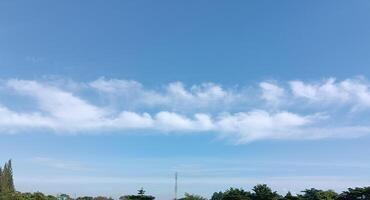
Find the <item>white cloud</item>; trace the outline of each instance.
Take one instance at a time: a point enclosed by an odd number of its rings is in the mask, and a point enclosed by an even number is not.
[[[261,98],[265,100],[274,104],[278,104],[281,100],[284,94],[284,89],[272,83],[266,82],[261,82],[259,85],[262,90],[262,93]]]
[[[217,123],[221,130],[227,133],[233,133],[237,135],[238,142],[242,143],[260,139],[266,139],[297,138],[301,136],[300,130],[311,123],[317,118],[313,116],[299,116],[299,115],[287,112],[271,113],[261,110],[257,110],[246,113],[237,113],[233,115],[228,114],[221,117]]]
[[[46,157],[33,157],[35,158],[31,158],[30,161],[37,164],[38,165],[42,165],[50,168],[64,170],[79,171],[83,171],[90,170],[89,168],[85,166],[80,163],[71,161],[66,161],[52,158]]]
[[[7,86],[13,89],[23,95],[27,95],[36,99],[40,109],[44,111],[52,117],[65,122],[66,123],[83,123],[98,120],[104,115],[104,111],[97,107],[92,105],[70,93],[57,88],[42,84],[35,81],[28,81],[12,79],[7,82]]]
[[[368,84],[364,81],[359,79],[349,79],[342,81],[337,82],[334,78],[330,78],[319,83],[305,83],[301,81],[292,81],[289,83],[294,97],[302,98],[314,103],[325,104],[329,104],[342,105],[344,104],[353,106],[355,108],[359,108],[370,107],[370,93]]]
[[[146,113],[140,114],[132,112],[126,111],[124,111],[121,113],[115,118],[109,120],[105,120],[103,123],[108,127],[121,128],[134,129],[138,129],[149,128],[153,127],[154,121],[150,115],[151,114]]]
[[[197,131],[195,132],[208,131],[213,130],[214,126],[212,121],[210,117],[208,115],[204,114],[195,114],[193,119],[188,118],[175,113],[167,112],[163,112],[163,111],[158,113],[155,117],[156,121],[156,127],[162,130],[175,131]]]
[[[198,85],[194,85],[187,89],[184,84],[180,82],[172,82],[157,90],[147,89],[143,87],[143,85],[138,82],[130,80],[107,79],[101,78],[91,82],[88,84],[93,88],[104,93],[118,97],[124,97],[125,104],[135,104],[141,106],[159,106],[170,109],[185,110],[197,108],[205,108],[216,107],[222,105],[224,106],[237,101],[241,99],[241,95],[237,95],[233,91],[224,89],[219,85],[212,83],[205,83]]]
[[[158,133],[190,133],[213,132],[238,143],[244,143],[256,140],[271,139],[316,139],[332,137],[357,137],[370,134],[370,126],[365,122],[356,119],[365,117],[360,113],[351,115],[352,119],[340,117],[348,115],[355,108],[370,108],[370,95],[367,84],[363,80],[355,79],[348,79],[340,82],[330,79],[320,83],[306,83],[302,81],[289,81],[289,88],[268,82],[263,82],[259,84],[263,96],[255,96],[260,93],[252,92],[247,94],[243,91],[226,88],[214,83],[205,83],[187,88],[180,82],[174,82],[158,89],[147,89],[140,83],[135,81],[112,79],[108,80],[101,78],[88,84],[82,83],[73,85],[90,85],[82,89],[92,92],[87,96],[62,86],[48,82],[12,79],[1,82],[2,86],[16,92],[15,98],[30,100],[38,105],[32,110],[12,110],[9,101],[0,102],[4,105],[0,106],[0,129],[4,132],[20,132],[31,128],[48,129],[57,133],[83,133],[139,131],[148,131]],[[95,95],[96,90],[100,91],[102,95],[115,95],[118,99],[117,103],[122,105],[116,107],[109,102],[99,106],[92,103],[98,99]],[[351,108],[338,114],[329,109],[325,110],[325,106],[329,107],[334,103],[339,106]],[[246,99],[259,99],[259,97],[267,101],[246,101]],[[312,103],[318,104],[320,109],[312,109]],[[127,106],[131,102],[135,102],[137,107]],[[311,107],[304,110],[305,104]],[[270,103],[275,105],[272,109]],[[286,106],[281,109],[280,105]],[[8,107],[4,102],[8,102]]]
[[[125,92],[131,92],[135,90],[142,90],[142,84],[138,82],[130,80],[123,80],[113,79],[107,80],[103,78],[101,78],[94,81],[89,84],[91,87],[104,92],[112,92],[110,93],[118,92],[116,93]]]
[[[19,113],[12,111],[5,107],[1,106],[0,107],[0,130],[8,131],[12,133],[14,129],[25,127],[32,127],[36,128],[41,127],[49,127],[51,128],[55,126],[54,121],[48,118],[43,116],[39,113]]]

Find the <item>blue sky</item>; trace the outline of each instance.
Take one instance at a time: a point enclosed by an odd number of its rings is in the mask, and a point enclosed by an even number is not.
[[[0,160],[13,159],[16,185],[20,191],[40,191],[51,194],[62,192],[79,195],[108,195],[115,196],[133,193],[142,186],[150,193],[161,199],[173,198],[173,173],[179,171],[179,193],[190,192],[209,197],[214,191],[223,190],[231,186],[249,188],[258,183],[266,183],[281,193],[289,191],[298,192],[307,187],[330,188],[340,191],[350,186],[370,185],[369,172],[370,162],[363,157],[369,154],[370,130],[369,120],[370,102],[370,27],[368,23],[370,17],[368,1],[265,1],[28,1],[1,1],[0,9]]]

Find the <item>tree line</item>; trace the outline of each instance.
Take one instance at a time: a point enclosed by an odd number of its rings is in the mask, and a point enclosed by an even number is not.
[[[209,200],[370,200],[370,187],[363,187],[349,188],[348,190],[338,193],[332,190],[321,190],[313,188],[305,190],[298,194],[293,194],[289,191],[286,195],[282,195],[273,190],[265,184],[259,184],[254,186],[250,192],[241,188],[231,188],[224,191],[215,192]],[[30,193],[24,193],[16,191],[14,185],[12,163],[10,159],[9,161],[5,163],[3,168],[0,167],[0,200],[114,200],[113,198],[104,196],[92,197],[88,196],[73,198],[66,194],[56,195],[58,196],[46,195],[40,192]],[[119,200],[155,200],[155,196],[147,195],[145,194],[145,190],[141,188],[136,195],[126,195],[119,197]],[[207,200],[207,198],[193,194],[185,193],[185,196],[176,200]]]
[[[337,193],[332,190],[321,190],[313,188],[304,190],[299,194],[294,195],[290,192],[284,195],[280,195],[265,184],[258,184],[250,191],[246,191],[243,189],[235,188],[231,188],[223,192],[215,192],[212,196],[210,200],[370,200],[370,187],[356,188],[349,188],[348,190],[341,193]],[[206,199],[201,199],[197,198],[197,200],[204,200]],[[189,198],[185,200],[190,200]]]

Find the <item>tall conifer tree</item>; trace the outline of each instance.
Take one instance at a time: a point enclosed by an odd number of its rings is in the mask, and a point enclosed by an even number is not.
[[[15,192],[14,184],[13,180],[13,176],[11,160],[10,160],[4,165],[3,169],[0,174],[0,191],[4,193],[10,193]]]
[[[13,175],[12,162],[10,159],[8,162],[8,181],[7,185],[8,185],[9,192],[15,192],[14,184],[13,179]]]
[[[2,191],[2,169],[0,166],[0,194]]]

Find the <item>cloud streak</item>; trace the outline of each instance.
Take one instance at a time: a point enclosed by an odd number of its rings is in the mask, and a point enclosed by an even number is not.
[[[30,161],[37,164],[38,165],[45,166],[54,169],[72,171],[83,171],[90,170],[90,168],[86,167],[83,165],[77,162],[75,162],[60,160],[47,157],[34,157],[30,159]]]
[[[2,93],[12,92],[16,94],[14,98],[24,99],[37,105],[31,110],[14,110],[0,101],[0,131],[12,133],[28,131],[32,129],[44,129],[60,134],[70,134],[124,131],[124,132],[141,131],[170,134],[187,133],[214,133],[221,138],[226,138],[236,143],[246,143],[257,140],[272,139],[317,139],[333,137],[359,137],[370,133],[370,127],[367,123],[355,119],[367,116],[366,111],[370,106],[370,94],[366,80],[362,79],[348,79],[339,82],[332,78],[317,82],[291,81],[284,84],[279,84],[269,81],[260,82],[257,87],[248,92],[242,88],[234,87],[226,88],[214,83],[204,83],[187,87],[182,82],[173,82],[158,88],[146,88],[139,82],[130,80],[108,79],[101,78],[91,82],[74,84],[84,86],[75,91],[51,81],[9,79],[1,82]],[[341,111],[333,110],[332,106],[339,107]],[[345,117],[331,117],[338,116],[339,112]],[[353,119],[345,118],[350,115]]]
[[[215,108],[221,105],[224,106],[231,106],[244,100],[245,96],[230,89],[225,89],[220,85],[213,83],[203,83],[199,85],[194,85],[188,88],[181,82],[173,82],[166,85],[155,90],[146,88],[140,83],[136,81],[128,80],[108,79],[101,78],[89,83],[90,87],[100,92],[106,96],[112,96],[126,100],[126,105],[131,105],[151,107],[159,107],[164,109],[181,110],[189,110],[189,108],[196,109],[210,109]]]

